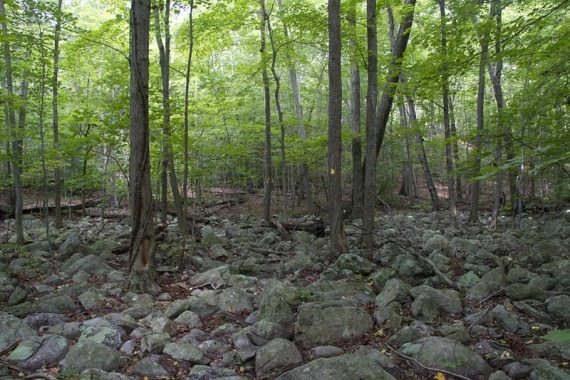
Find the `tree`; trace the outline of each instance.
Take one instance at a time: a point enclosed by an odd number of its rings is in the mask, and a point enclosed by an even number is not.
[[[340,9],[340,0],[328,0],[329,53],[328,63],[329,71],[328,132],[328,202],[330,225],[330,250],[329,257],[330,261],[348,249],[343,222],[341,161],[341,133],[342,99],[341,58],[341,32]]]
[[[150,174],[149,129],[149,43],[150,21],[150,0],[132,0],[131,3],[130,76],[130,168],[129,172],[130,186],[131,236],[130,240],[129,261],[130,288],[138,290],[152,290],[154,286],[154,257],[155,243]]]
[[[271,138],[271,103],[269,83],[269,77],[267,71],[266,42],[266,21],[265,0],[260,0],[261,9],[260,12],[261,21],[260,34],[261,39],[260,46],[262,73],[264,96],[265,118],[265,145],[264,168],[264,217],[267,222],[269,222],[271,218],[271,198],[272,188],[271,155],[272,151]]]
[[[59,122],[58,107],[59,73],[60,39],[62,16],[62,0],[57,0],[56,21],[54,33],[53,68],[52,102],[53,122],[53,142],[54,148],[57,153],[61,149],[59,135]],[[59,164],[57,164],[54,170],[54,178],[55,184],[54,188],[55,216],[55,228],[61,228],[63,227],[61,208],[61,195],[62,187],[61,168]]]

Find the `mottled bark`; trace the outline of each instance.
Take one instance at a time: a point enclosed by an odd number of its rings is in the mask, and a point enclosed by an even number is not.
[[[271,219],[271,195],[272,191],[271,154],[272,147],[271,140],[271,103],[269,83],[269,78],[267,70],[266,49],[266,32],[265,9],[265,0],[260,0],[261,10],[261,20],[260,35],[261,39],[260,46],[262,72],[264,95],[265,121],[265,142],[264,165],[264,198],[263,202],[264,206],[264,218],[268,223]]]
[[[56,21],[54,36],[54,56],[52,98],[53,126],[53,145],[55,150],[59,153],[60,148],[59,133],[58,100],[58,92],[59,84],[58,80],[59,68],[59,56],[60,52],[59,45],[60,41],[61,23],[62,0],[58,0],[57,6]],[[62,228],[63,224],[62,220],[61,203],[62,180],[61,175],[61,168],[59,164],[57,164],[54,170],[54,179],[55,183],[54,187],[55,217],[55,228]]]

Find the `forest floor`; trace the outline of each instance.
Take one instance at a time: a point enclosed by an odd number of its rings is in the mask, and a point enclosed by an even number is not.
[[[130,227],[121,210],[106,209],[109,219],[69,213],[63,228],[46,236],[43,221],[34,213],[25,215],[26,246],[13,245],[13,221],[2,221],[0,268],[0,378],[89,379],[341,379],[569,379],[570,335],[570,211],[523,215],[517,230],[508,216],[501,217],[496,231],[489,231],[485,214],[480,225],[466,226],[464,214],[460,230],[450,229],[445,212],[430,213],[418,208],[385,209],[377,218],[376,249],[367,252],[358,248],[361,225],[358,219],[345,223],[350,250],[331,263],[325,263],[329,238],[311,227],[323,222],[314,214],[279,220],[289,229],[282,231],[260,219],[260,196],[236,194],[247,202],[213,202],[199,211],[195,226],[197,241],[188,243],[183,272],[176,267],[180,244],[175,218],[160,228],[156,246],[157,280],[160,290],[152,294],[138,294],[128,291],[127,263]]]

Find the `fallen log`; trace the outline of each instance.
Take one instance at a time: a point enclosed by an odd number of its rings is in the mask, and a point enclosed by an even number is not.
[[[325,223],[320,219],[305,220],[296,222],[294,221],[278,221],[273,218],[271,224],[265,224],[261,226],[266,227],[270,227],[278,229],[281,233],[280,227],[287,231],[304,231],[312,234],[318,237],[323,237],[325,234]]]

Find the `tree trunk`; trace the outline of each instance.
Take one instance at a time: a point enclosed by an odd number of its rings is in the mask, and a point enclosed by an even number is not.
[[[183,189],[182,202],[183,220],[187,220],[187,203],[189,179],[189,121],[189,89],[191,68],[194,43],[193,18],[193,14],[194,0],[190,0],[189,21],[189,47],[186,70],[185,77],[184,108],[184,139],[183,143],[184,149]],[[195,236],[193,232],[191,236]],[[194,229],[194,224],[191,228]]]
[[[416,135],[416,142],[418,146],[419,151],[418,155],[418,159],[421,163],[430,196],[431,201],[432,205],[432,211],[439,209],[439,199],[437,191],[429,165],[425,149],[423,136],[419,132]],[[413,127],[417,119],[415,107],[412,97],[407,97],[407,102],[409,114],[410,123]]]
[[[261,21],[260,34],[261,38],[260,47],[262,72],[264,91],[265,121],[265,146],[264,169],[264,217],[267,222],[270,222],[271,218],[271,196],[272,190],[271,155],[272,151],[271,140],[271,105],[269,83],[269,77],[267,71],[266,50],[266,32],[265,9],[265,0],[260,0],[261,10]]]
[[[404,132],[404,152],[406,156],[406,160],[402,174],[402,183],[400,191],[400,194],[410,198],[413,200],[417,195],[417,189],[412,157],[409,138],[407,132]],[[400,125],[403,131],[410,129],[407,116],[405,106],[402,99],[402,103],[398,105],[399,113]]]
[[[460,158],[459,151],[458,136],[457,131],[455,114],[454,109],[454,102],[450,98],[449,105],[450,125],[451,137],[453,141],[452,150],[453,148],[453,158],[456,164],[459,163]],[[462,201],[463,197],[463,193],[462,178],[460,173],[457,173],[455,177],[456,191],[457,200]]]
[[[328,0],[328,7],[329,56],[328,61],[329,73],[328,126],[328,183],[330,231],[330,249],[328,261],[332,262],[337,256],[345,252],[348,248],[343,222],[341,159],[341,130],[342,102],[341,37],[340,0]]]
[[[479,66],[478,81],[477,106],[477,131],[474,142],[475,156],[473,177],[480,176],[481,164],[482,136],[484,126],[484,113],[485,91],[485,73],[487,64],[488,48],[488,41],[489,31],[483,31],[479,37],[481,50]],[[478,223],[479,219],[478,214],[479,210],[480,192],[480,180],[475,178],[472,185],[469,221],[470,224]]]
[[[280,146],[282,180],[283,204],[284,217],[286,217],[288,208],[287,195],[286,157],[285,150],[285,124],[283,118],[283,113],[280,100],[280,78],[277,73],[276,66],[277,53],[270,20],[264,6],[263,10],[267,25],[267,30],[271,45],[272,53],[271,71],[273,75],[275,83],[275,88],[274,95],[281,137]]]
[[[358,58],[356,28],[356,3],[353,3],[349,11],[348,19],[351,33],[349,41],[351,69],[351,80],[350,84],[351,94],[351,113],[350,122],[352,134],[352,215],[353,218],[361,218],[363,214],[364,196],[364,174],[362,166],[362,148],[361,123],[361,99],[360,72]]]
[[[365,249],[372,249],[374,246],[374,217],[376,194],[376,179],[375,172],[376,168],[375,145],[376,141],[375,118],[376,114],[377,90],[378,63],[376,7],[376,0],[367,0],[367,57],[368,63],[367,67],[368,81],[366,103],[366,141],[364,183],[364,193],[363,225],[362,244]]]
[[[144,290],[154,290],[155,286],[154,255],[155,244],[150,173],[148,87],[149,79],[149,39],[150,17],[150,0],[131,0],[130,72],[130,168],[129,172],[130,182],[131,237],[130,241],[129,260],[130,288]]]
[[[300,89],[297,73],[294,62],[292,61],[291,57],[287,56],[289,67],[289,74],[297,121],[298,129],[298,133],[302,144],[307,140],[306,131],[304,123],[303,109],[301,104]],[[314,209],[314,203],[312,198],[308,167],[307,163],[302,163],[300,166],[300,170],[302,177],[303,192],[308,202],[309,209],[312,213]],[[286,42],[290,42],[290,34],[288,26],[283,22],[284,33]],[[281,11],[283,8],[282,0],[277,0],[278,6]]]
[[[12,165],[13,187],[15,198],[15,217],[16,237],[18,243],[24,243],[24,238],[22,220],[23,198],[21,178],[21,159],[22,149],[21,136],[16,126],[15,106],[13,99],[14,95],[12,65],[10,44],[7,39],[8,28],[6,22],[6,13],[4,0],[0,0],[0,16],[2,17],[1,28],[5,38],[3,45],[6,75],[6,87],[8,98],[7,106],[8,114],[7,118],[9,131],[12,144]],[[22,98],[25,98],[27,90],[27,78],[25,78],[22,88]],[[23,127],[24,118],[20,118],[20,127]],[[25,115],[25,104],[20,110],[24,109],[24,117]]]
[[[456,206],[455,185],[453,175],[453,165],[452,148],[450,140],[451,136],[450,118],[449,111],[449,79],[447,58],[447,36],[445,4],[445,0],[438,0],[440,12],[441,28],[441,46],[443,59],[441,72],[442,78],[442,89],[444,120],[444,126],[446,142],[445,150],[446,154],[447,184],[448,182],[448,203],[452,228],[458,228]]]
[[[54,56],[53,79],[52,97],[53,121],[53,142],[54,148],[59,156],[60,152],[59,131],[58,104],[58,91],[59,85],[58,81],[59,65],[59,48],[61,24],[62,0],[58,0],[57,6],[56,21],[54,36]],[[54,185],[55,219],[55,227],[59,229],[63,227],[61,207],[61,195],[62,187],[61,168],[58,163],[55,168],[54,173],[55,187]],[[61,162],[61,157],[59,161]]]
[[[175,169],[174,162],[170,121],[170,90],[169,86],[170,60],[170,43],[171,39],[170,30],[170,0],[165,0],[164,25],[165,42],[162,41],[159,10],[155,8],[155,16],[156,38],[159,51],[162,82],[163,112],[163,133],[164,139],[163,151],[171,187],[175,209],[178,221],[178,225],[181,236],[181,242],[179,256],[179,270],[183,271],[183,262],[185,245],[187,230],[185,216],[183,209],[183,203],[180,193]],[[162,6],[161,1],[159,6]]]
[[[493,206],[490,227],[492,229],[496,229],[499,212],[503,200],[502,190],[503,178],[504,176],[500,168],[503,162],[503,147],[504,129],[502,117],[504,106],[504,100],[502,88],[502,71],[503,63],[501,55],[502,51],[501,41],[502,35],[502,15],[501,0],[491,0],[491,17],[496,18],[495,37],[495,57],[496,61],[495,65],[489,65],[489,73],[492,85],[497,108],[497,129],[498,137],[496,143],[495,161],[498,171],[496,175],[496,180],[493,199]]]

